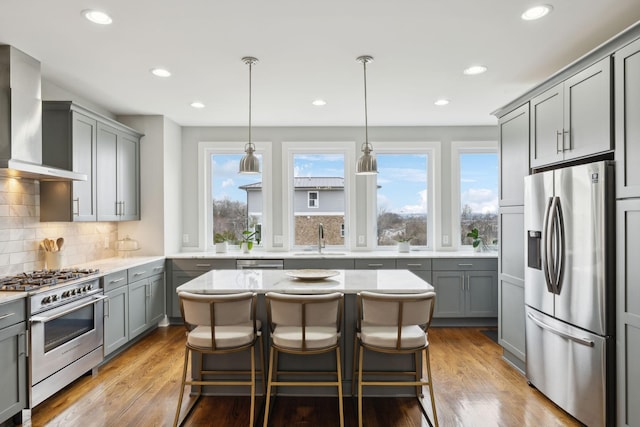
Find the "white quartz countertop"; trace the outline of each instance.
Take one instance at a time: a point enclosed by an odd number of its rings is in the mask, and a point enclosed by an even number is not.
[[[0,291],[0,304],[6,303],[10,302],[14,300],[26,298],[28,296],[28,292],[5,291],[4,291]]]
[[[263,251],[255,249],[248,254],[238,250],[230,250],[226,253],[204,252],[184,252],[167,255],[168,259],[196,259],[200,258],[223,259],[303,259],[308,258],[331,259],[338,259],[343,258],[347,259],[360,258],[428,258],[498,258],[498,251],[477,252],[468,250],[464,251],[411,251],[407,253],[401,253],[393,250],[379,251],[339,251],[325,250],[321,253],[314,251]]]
[[[165,256],[142,256],[138,257],[129,257],[121,258],[115,257],[98,260],[76,265],[69,266],[69,268],[96,268],[100,270],[99,276],[104,276],[104,275],[119,271],[124,270],[148,263],[165,259]]]
[[[178,287],[177,292],[184,291],[195,293],[226,293],[248,291],[259,293],[273,292],[292,293],[329,293],[333,292],[356,293],[363,290],[368,291],[386,293],[416,293],[432,291],[434,287],[408,270],[326,270],[338,272],[335,276],[320,280],[305,281],[290,276],[302,271],[305,272],[310,270],[212,270]],[[321,270],[312,270],[318,272]]]

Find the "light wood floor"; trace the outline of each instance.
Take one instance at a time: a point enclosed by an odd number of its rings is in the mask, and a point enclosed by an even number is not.
[[[184,346],[184,327],[171,326],[156,330],[134,346],[101,367],[95,377],[84,376],[32,410],[32,420],[25,422],[24,426],[168,426],[172,424],[179,390]],[[476,328],[431,328],[429,334],[436,405],[441,426],[487,427],[492,426],[580,426],[577,422],[528,386],[524,377],[501,359],[501,348]],[[270,416],[270,426],[337,426],[337,404],[334,398],[293,398],[277,397]],[[414,399],[365,398],[364,417],[366,426],[383,427],[428,426],[427,422]],[[245,397],[204,397],[187,420],[185,426],[248,426],[249,399]],[[345,398],[345,426],[357,426],[354,399]]]

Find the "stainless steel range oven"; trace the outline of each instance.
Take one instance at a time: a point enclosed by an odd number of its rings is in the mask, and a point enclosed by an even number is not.
[[[99,285],[99,278],[93,277],[98,270],[86,270],[79,272],[74,269],[72,276],[58,272],[35,272],[19,277],[29,276],[20,287],[29,291],[28,304],[30,327],[29,363],[30,389],[30,408],[34,407],[85,373],[92,370],[103,361],[103,318],[105,297]],[[36,276],[46,278],[34,280]],[[56,274],[57,278],[49,278]]]

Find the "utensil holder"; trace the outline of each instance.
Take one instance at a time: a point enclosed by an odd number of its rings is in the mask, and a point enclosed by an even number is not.
[[[61,251],[45,251],[45,262],[47,270],[59,270],[62,266],[63,262],[62,258],[63,258]]]

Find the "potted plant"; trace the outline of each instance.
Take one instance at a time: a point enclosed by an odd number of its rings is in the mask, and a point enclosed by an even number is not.
[[[252,250],[254,242],[258,244],[261,242],[257,234],[258,232],[254,230],[244,230],[242,233],[241,242],[241,246],[244,253],[248,253]]]
[[[410,252],[410,241],[412,240],[412,236],[408,236],[403,232],[396,237],[396,239],[398,242],[398,252],[402,253],[406,253]]]
[[[214,236],[214,241],[216,249],[216,253],[227,253],[228,249],[228,242],[226,236],[222,233],[215,233]]]
[[[472,245],[474,249],[474,251],[479,252],[482,250],[484,243],[482,238],[479,234],[479,232],[477,228],[473,228],[470,232],[467,233],[466,237],[471,238],[472,240]]]

